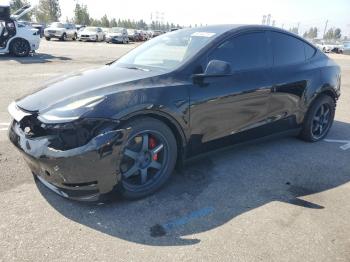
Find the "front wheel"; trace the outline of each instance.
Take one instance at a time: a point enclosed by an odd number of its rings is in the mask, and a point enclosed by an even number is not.
[[[335,114],[335,101],[329,96],[325,95],[321,95],[321,96],[317,98],[311,106],[304,120],[302,130],[300,134],[300,138],[306,141],[311,142],[316,142],[323,139],[328,133],[333,123]]]
[[[62,41],[66,41],[67,40],[67,36],[65,32],[60,39]]]
[[[23,39],[16,39],[12,41],[10,47],[10,53],[18,57],[25,57],[29,55],[31,48],[30,50],[30,46],[28,42],[29,41],[27,41]]]
[[[119,187],[119,192],[125,199],[136,199],[144,197],[153,193],[162,187],[170,177],[174,169],[177,157],[177,145],[174,135],[167,125],[162,122],[152,118],[146,117],[131,122],[125,127],[131,127],[131,131],[128,139],[122,151],[121,161],[119,169],[122,177],[121,183]]]

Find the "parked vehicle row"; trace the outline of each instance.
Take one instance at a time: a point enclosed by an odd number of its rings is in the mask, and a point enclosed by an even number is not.
[[[69,23],[54,22],[47,27],[44,31],[44,36],[48,41],[54,38],[64,41],[69,39],[73,40],[86,41],[95,41],[93,42],[105,41],[108,43],[121,43],[126,44],[130,42],[146,41],[152,38],[154,33],[151,31],[140,30],[132,29],[128,29],[120,27],[105,28],[99,27],[88,27],[80,25],[76,25]],[[154,35],[159,35],[158,32]]]
[[[337,43],[333,43],[319,42],[320,43],[315,43],[315,44],[319,49],[325,53],[343,53],[344,49],[344,44]]]

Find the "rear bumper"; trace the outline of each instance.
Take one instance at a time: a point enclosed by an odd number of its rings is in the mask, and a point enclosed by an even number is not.
[[[19,149],[32,172],[38,180],[51,190],[64,197],[78,200],[91,201],[98,200],[101,195],[111,192],[120,181],[120,174],[118,171],[120,160],[120,153],[121,147],[127,136],[126,131],[121,129],[107,132],[96,137],[89,141],[86,145],[72,149],[63,151],[50,148],[50,137],[28,138],[22,130],[17,122],[13,121],[9,131],[9,137],[12,143]]]

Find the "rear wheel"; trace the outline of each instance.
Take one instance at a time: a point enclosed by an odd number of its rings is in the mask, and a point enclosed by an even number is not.
[[[77,39],[77,34],[75,33],[73,38],[71,39],[74,41],[78,40]]]
[[[321,95],[321,96],[317,98],[311,106],[305,118],[300,136],[303,140],[311,142],[316,142],[323,139],[328,133],[332,125],[334,120],[335,110],[335,101],[329,96],[325,95]]]
[[[31,49],[29,44],[26,40],[19,38],[20,39],[16,39],[11,42],[10,49],[11,54],[12,54],[18,57],[25,57],[29,55]]]
[[[45,37],[46,40],[49,41],[52,39],[49,37]]]
[[[175,138],[169,127],[162,122],[152,118],[143,118],[134,121],[127,125],[132,130],[128,140],[123,149],[120,167],[122,178],[121,184],[119,189],[122,196],[127,199],[135,199],[147,196],[153,193],[157,190],[161,188],[171,175],[175,166],[177,155],[177,147]]]

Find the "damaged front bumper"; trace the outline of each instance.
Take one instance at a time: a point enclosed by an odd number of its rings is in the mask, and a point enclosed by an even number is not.
[[[96,136],[84,145],[76,148],[65,150],[58,150],[50,147],[53,137],[49,135],[32,138],[27,135],[18,121],[13,120],[9,132],[9,137],[11,141],[23,154],[24,158],[35,177],[47,187],[63,197],[79,200],[92,201],[98,200],[100,196],[111,192],[119,182],[121,178],[119,171],[119,165],[121,156],[120,151],[123,144],[127,137],[127,130],[123,129],[113,130],[107,131]]]

